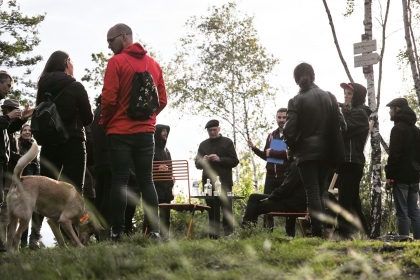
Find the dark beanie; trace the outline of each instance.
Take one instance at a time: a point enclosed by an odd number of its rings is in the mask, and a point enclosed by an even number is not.
[[[215,127],[219,127],[219,121],[214,119],[209,121],[208,121],[205,127],[205,129]]]

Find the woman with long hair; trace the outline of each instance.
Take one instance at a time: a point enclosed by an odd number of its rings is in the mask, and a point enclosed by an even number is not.
[[[331,170],[329,160],[328,149],[332,125],[333,105],[332,97],[325,91],[321,89],[314,83],[315,79],[315,75],[314,70],[310,64],[306,63],[300,63],[294,70],[294,78],[297,85],[299,85],[299,91],[297,95],[289,101],[286,123],[284,127],[284,132],[285,142],[293,152],[307,196],[308,207],[311,220],[312,231],[312,235],[316,237],[323,237],[323,224],[319,218],[323,211],[323,198],[328,172]]]
[[[60,96],[54,101],[58,113],[64,124],[65,128],[69,135],[68,140],[64,143],[53,145],[43,145],[40,154],[41,175],[57,180],[67,182],[73,185],[79,193],[83,194],[84,177],[86,164],[85,127],[91,123],[93,119],[93,115],[86,90],[82,84],[73,77],[74,66],[69,54],[63,51],[55,51],[49,58],[38,81],[38,88],[36,100],[37,107],[41,102],[46,101],[45,93],[50,93],[53,99],[61,92]],[[42,221],[33,221],[30,242],[30,246],[35,247],[40,237],[39,233]]]

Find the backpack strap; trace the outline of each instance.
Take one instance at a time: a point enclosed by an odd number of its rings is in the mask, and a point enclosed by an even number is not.
[[[133,66],[128,59],[125,54],[122,54],[122,55],[127,61],[134,71],[137,72],[134,68]],[[145,71],[147,71],[149,62],[149,59],[147,55],[145,55],[146,61],[146,67]]]
[[[55,97],[55,98],[52,99],[52,102],[56,103],[54,102],[57,100],[67,87],[76,82],[77,81],[74,81],[72,82],[63,88]],[[47,91],[45,94],[44,92],[44,96],[48,93]]]

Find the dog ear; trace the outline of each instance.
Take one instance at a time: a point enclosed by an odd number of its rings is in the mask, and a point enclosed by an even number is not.
[[[92,223],[93,227],[94,227],[95,231],[104,230],[105,230],[102,226],[99,221],[92,212],[89,211],[89,219]]]

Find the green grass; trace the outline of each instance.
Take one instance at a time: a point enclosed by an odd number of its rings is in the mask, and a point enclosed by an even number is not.
[[[109,242],[92,244],[84,248],[72,248],[67,249],[51,248],[38,251],[24,251],[12,254],[4,253],[0,255],[0,279],[219,279],[333,279],[418,279],[420,272],[420,243],[391,243],[397,250],[391,252],[383,250],[383,242],[362,240],[339,242],[305,238],[285,239],[281,231],[277,230],[271,234],[257,228],[253,231],[236,231],[236,238],[215,241],[204,238],[194,240],[174,239],[169,243],[156,244],[140,235],[124,238],[122,242],[115,244]]]

